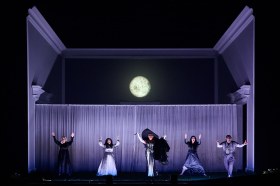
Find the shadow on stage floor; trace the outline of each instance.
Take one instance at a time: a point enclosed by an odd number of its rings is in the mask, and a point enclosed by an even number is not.
[[[265,175],[249,174],[239,172],[241,173],[237,173],[232,177],[227,179],[226,173],[210,173],[206,176],[191,176],[185,175],[181,176],[177,173],[162,173],[155,177],[147,177],[145,173],[119,173],[118,176],[97,176],[93,174],[85,173],[73,174],[71,177],[65,178],[54,176],[50,174],[42,174],[36,173],[30,174],[26,176],[14,176],[11,178],[9,183],[13,184],[28,185],[69,185],[73,184],[78,185],[144,185],[148,184],[167,185],[181,184],[194,185],[238,185],[264,183],[268,183],[268,185],[274,185],[271,183],[275,183],[275,185],[279,185],[279,180],[278,182],[279,174]]]

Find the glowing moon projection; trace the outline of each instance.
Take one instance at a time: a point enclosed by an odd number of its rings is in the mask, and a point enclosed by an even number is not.
[[[134,77],[130,83],[129,87],[130,91],[134,96],[139,97],[145,97],[149,92],[151,88],[150,81],[149,83],[148,79],[142,76],[138,76]]]

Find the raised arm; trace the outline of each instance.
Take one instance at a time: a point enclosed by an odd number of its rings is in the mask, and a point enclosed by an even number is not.
[[[113,146],[116,147],[120,145],[120,143],[119,136],[117,136],[117,141],[115,145]]]
[[[54,132],[52,132],[52,134],[54,141],[57,145],[58,145],[62,144],[57,140]]]
[[[201,134],[199,134],[198,144],[200,145],[201,143]]]
[[[187,134],[185,134],[184,139],[185,144],[187,144],[188,140],[187,142]]]
[[[102,142],[102,138],[100,136],[99,140],[98,144],[100,144],[98,145],[104,148],[106,148],[104,144]]]
[[[119,146],[120,144],[119,138],[114,146],[115,147]]]
[[[143,144],[147,144],[146,143],[142,138],[138,132],[137,135],[137,136],[141,143],[142,142]]]
[[[216,141],[217,145],[218,148],[222,148],[223,147],[219,142],[218,140]]]
[[[72,144],[74,137],[74,133],[72,131],[70,141],[68,143],[70,146]]]
[[[235,146],[240,148],[245,146],[246,144],[247,146],[247,141],[245,140],[243,144],[238,144]]]

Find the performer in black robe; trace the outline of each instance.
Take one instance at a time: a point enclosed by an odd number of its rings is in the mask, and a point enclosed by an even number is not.
[[[154,159],[159,161],[160,163],[164,165],[168,164],[168,157],[167,152],[169,152],[170,148],[167,142],[164,137],[159,138],[161,139],[156,140],[156,142],[154,146]]]
[[[146,149],[145,153],[147,162],[147,172],[149,177],[153,177],[159,174],[158,173],[156,170],[155,165],[155,160],[159,160],[164,165],[168,163],[166,152],[170,151],[169,150],[169,146],[165,139],[167,137],[165,136],[159,139],[158,135],[149,129],[144,129],[141,137],[139,133],[136,133],[140,141],[144,144]]]
[[[67,141],[67,137],[66,136],[62,136],[61,141],[59,141],[57,140],[54,132],[52,132],[52,135],[55,143],[60,147],[58,155],[58,175],[61,176],[71,176],[72,172],[72,168],[69,154],[69,150],[68,149],[71,145],[73,141],[74,135],[74,133],[71,134],[71,140],[69,141]]]

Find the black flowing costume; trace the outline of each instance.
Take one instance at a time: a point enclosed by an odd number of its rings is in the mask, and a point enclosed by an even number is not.
[[[69,152],[68,148],[71,146],[74,137],[71,137],[71,140],[66,142],[63,144],[61,144],[61,142],[57,140],[55,136],[53,136],[54,142],[60,147],[58,155],[58,174],[59,176],[63,175],[70,176],[72,173],[72,168],[70,160]]]
[[[167,153],[170,149],[170,148],[167,142],[164,138],[159,138],[157,134],[156,134],[152,131],[150,129],[146,128],[146,129],[142,131],[142,139],[146,142],[145,146],[146,150],[145,152],[147,163],[147,168],[148,176],[153,176],[157,175],[157,172],[155,168],[155,160],[157,160],[163,164],[164,165],[168,164],[168,158]],[[148,139],[148,135],[151,134],[155,137],[151,141]]]

